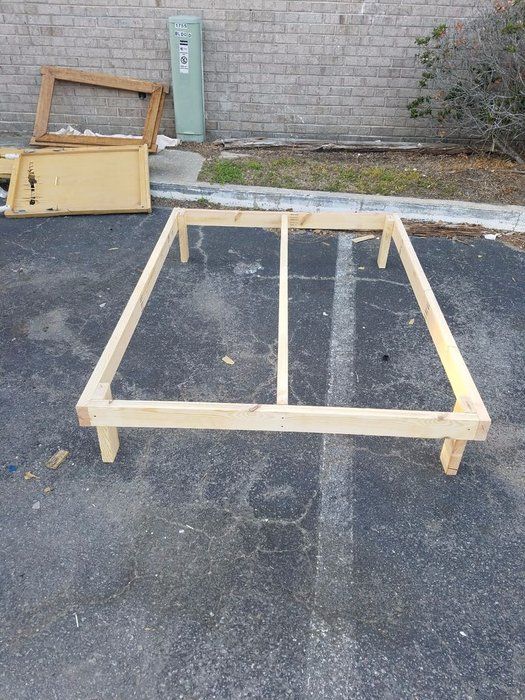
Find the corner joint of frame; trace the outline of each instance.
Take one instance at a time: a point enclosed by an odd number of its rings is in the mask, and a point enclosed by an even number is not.
[[[79,425],[83,427],[87,427],[91,426],[91,418],[89,412],[88,406],[86,405],[76,404],[76,411],[79,423]]]
[[[454,411],[458,413],[466,412],[471,413],[476,415],[478,422],[474,435],[472,439],[478,441],[482,441],[486,440],[492,421],[483,403],[473,400],[468,396],[462,396],[457,399]]]
[[[184,223],[186,220],[186,214],[187,210],[185,208],[177,207],[173,209],[177,223]]]
[[[478,425],[475,437],[476,440],[483,441],[487,439],[488,432],[490,428],[491,424],[491,419],[486,412],[482,415],[480,415],[480,412],[477,412],[479,423],[478,421]]]
[[[100,382],[94,390],[92,398],[95,400],[107,400],[107,399],[111,400],[111,386],[109,382]]]

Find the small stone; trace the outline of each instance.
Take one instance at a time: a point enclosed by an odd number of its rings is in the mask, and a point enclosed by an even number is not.
[[[32,504],[32,509],[36,511],[40,509],[41,507],[40,501],[37,501]]]

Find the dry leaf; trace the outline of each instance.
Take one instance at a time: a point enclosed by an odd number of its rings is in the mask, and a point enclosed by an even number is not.
[[[226,355],[225,356],[221,358],[223,362],[229,365],[233,365],[235,362],[232,358]]]
[[[43,489],[43,493],[46,495],[48,495],[54,490],[52,486],[47,486]]]
[[[408,321],[408,325],[413,325],[415,321],[415,319],[413,318]]]
[[[39,477],[30,471],[26,471],[25,473],[24,471],[24,480],[29,480],[38,479]]]
[[[58,468],[62,463],[69,455],[69,451],[62,449],[56,452],[46,463],[46,467],[54,470]]]

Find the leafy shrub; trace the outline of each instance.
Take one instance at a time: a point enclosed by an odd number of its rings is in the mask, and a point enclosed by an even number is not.
[[[415,39],[420,49],[418,58],[423,67],[419,96],[407,105],[412,118],[429,118],[437,127],[440,136],[474,139],[523,163],[525,155],[525,0],[498,0],[493,6],[479,11],[477,16],[466,23],[457,23],[452,27],[442,24],[436,27],[431,34]]]

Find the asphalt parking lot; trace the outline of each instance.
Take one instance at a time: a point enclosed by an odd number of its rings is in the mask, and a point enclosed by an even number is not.
[[[524,254],[489,240],[414,239],[414,246],[494,422],[487,443],[470,443],[457,478],[442,475],[438,441],[295,434],[123,429],[116,463],[101,463],[95,431],[78,427],[74,407],[170,212],[158,207],[149,215],[0,220],[0,405],[2,560],[0,571],[0,697],[17,699],[298,698],[520,698],[524,691],[524,580],[525,335]],[[204,229],[190,228],[190,263],[183,265],[170,253],[113,385],[114,397],[273,403],[275,396],[279,239],[273,232],[251,229]],[[290,235],[290,403],[449,410],[455,402],[396,253],[385,270],[376,269],[377,240],[353,244],[349,235],[317,235],[309,232]],[[71,453],[55,472],[43,464],[59,447]]]

